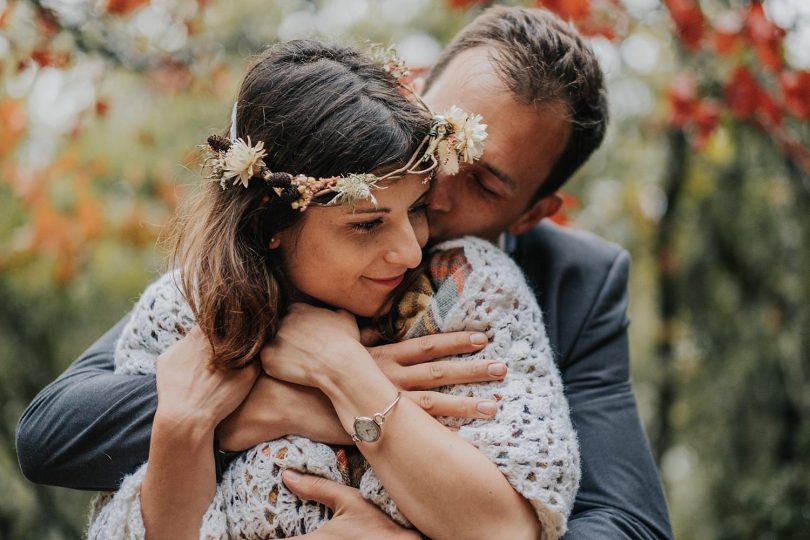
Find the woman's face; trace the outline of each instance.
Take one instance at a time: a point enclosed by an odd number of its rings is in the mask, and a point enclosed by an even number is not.
[[[421,260],[422,250],[428,238],[425,198],[430,184],[424,182],[424,176],[411,175],[382,184],[374,193],[377,200],[377,207],[369,201],[359,201],[353,209],[349,204],[332,207],[311,207],[305,211],[301,226],[278,234],[280,242],[279,249],[283,250],[286,273],[293,285],[300,293],[336,308],[344,309],[359,316],[371,317],[389,309],[390,294],[402,280],[406,271],[417,266]]]

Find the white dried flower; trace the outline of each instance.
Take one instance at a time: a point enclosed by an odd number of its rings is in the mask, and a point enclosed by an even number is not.
[[[470,164],[483,155],[484,140],[487,138],[486,124],[481,123],[482,117],[477,114],[470,114],[462,110],[454,105],[443,115],[450,126],[455,136],[455,142],[454,146],[461,160],[466,163]]]
[[[261,165],[260,160],[267,155],[264,149],[264,145],[263,141],[257,142],[253,147],[249,136],[246,142],[240,138],[233,141],[222,161],[222,179],[223,183],[228,180],[234,179],[233,185],[240,183],[247,189],[250,178],[259,172]]]
[[[378,177],[372,174],[351,174],[347,176],[340,178],[331,189],[337,194],[329,204],[347,203],[352,204],[359,200],[369,199],[373,204],[377,204],[376,198],[373,196],[372,189],[376,184]]]

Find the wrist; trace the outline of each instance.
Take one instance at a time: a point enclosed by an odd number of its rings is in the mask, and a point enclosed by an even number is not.
[[[153,421],[152,432],[152,437],[158,436],[165,438],[187,443],[200,443],[213,442],[215,430],[218,422],[214,416],[203,411],[188,412],[166,411],[158,407]]]
[[[334,347],[326,353],[328,361],[324,362],[312,376],[315,386],[328,396],[338,393],[341,388],[351,387],[360,381],[357,380],[372,377],[378,374],[384,376],[366,348],[353,339]]]
[[[397,394],[398,390],[374,364],[374,370],[366,370],[351,377],[345,377],[333,380],[328,387],[323,390],[332,403],[345,431],[350,434],[354,432],[354,419],[359,416],[369,416],[385,409]]]

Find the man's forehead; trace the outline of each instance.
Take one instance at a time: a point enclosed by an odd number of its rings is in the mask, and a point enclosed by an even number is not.
[[[430,105],[431,98],[440,102],[435,105],[444,106],[451,104],[458,104],[472,100],[483,94],[501,93],[507,89],[497,74],[495,66],[490,59],[491,47],[479,46],[459,53],[445,68],[425,96]]]

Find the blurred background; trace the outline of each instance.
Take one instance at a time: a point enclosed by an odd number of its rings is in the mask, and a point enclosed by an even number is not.
[[[607,75],[613,120],[604,146],[566,187],[565,208],[557,221],[591,231],[624,246],[633,256],[631,316],[632,370],[640,410],[663,480],[677,537],[688,539],[805,539],[810,526],[810,119],[810,0],[541,0],[520,4],[545,6],[574,23],[589,37]],[[0,486],[0,538],[80,538],[90,494],[30,484],[19,472],[14,445],[15,424],[29,400],[129,309],[142,288],[164,268],[165,254],[155,242],[185,190],[200,179],[198,143],[227,124],[234,94],[249,57],[274,41],[309,36],[392,43],[411,66],[428,68],[454,33],[491,2],[407,0],[243,0],[0,0]]]

